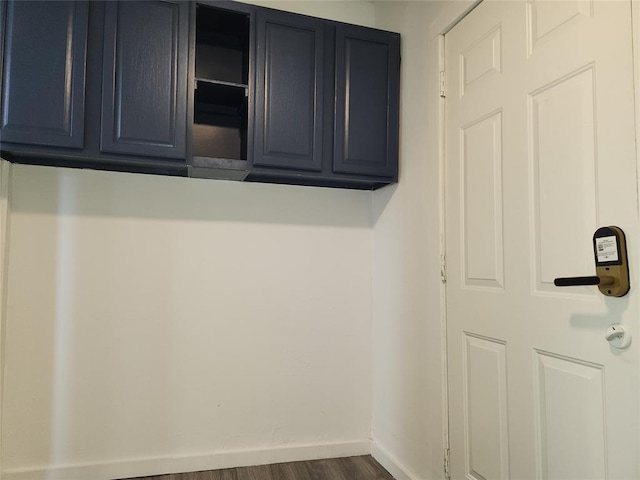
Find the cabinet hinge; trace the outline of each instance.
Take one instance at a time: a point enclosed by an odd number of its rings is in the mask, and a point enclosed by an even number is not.
[[[446,80],[445,71],[440,71],[439,74],[439,93],[440,97],[445,98],[446,96]]]
[[[446,479],[450,479],[451,478],[450,471],[450,452],[449,448],[445,448],[444,451],[444,462],[443,466],[444,470],[444,475]]]
[[[442,283],[446,283],[447,279],[446,255],[441,255],[440,258],[441,275],[441,279]]]

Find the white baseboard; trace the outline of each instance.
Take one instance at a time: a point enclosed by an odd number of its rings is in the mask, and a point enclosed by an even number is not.
[[[379,463],[393,476],[395,480],[422,480],[416,475],[400,463],[398,459],[381,446],[374,440],[371,444],[371,456]]]
[[[288,446],[249,450],[225,451],[202,455],[150,458],[103,463],[6,470],[2,472],[2,480],[109,480],[172,473],[177,473],[287,462],[364,455],[371,453],[371,442],[365,441]]]

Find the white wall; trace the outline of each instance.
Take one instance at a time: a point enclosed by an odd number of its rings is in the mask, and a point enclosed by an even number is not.
[[[236,462],[216,453],[286,446],[337,444],[336,453],[351,453],[353,441],[358,454],[367,450],[370,424],[370,365],[371,245],[370,192],[251,184],[15,165],[13,172],[3,444],[4,472],[83,464],[98,466],[110,475],[140,475],[168,469],[188,470]],[[97,469],[61,472],[60,478],[81,477]],[[23,478],[37,478],[43,472],[33,471]],[[191,458],[171,462],[177,455]]]
[[[365,0],[252,0],[238,0],[243,2],[295,13],[301,14],[359,25],[370,27],[375,27],[375,8],[373,2]]]
[[[0,159],[0,432],[2,428],[3,383],[4,365],[3,361],[6,318],[6,295],[7,291],[5,287],[7,282],[8,268],[9,239],[10,201],[9,203],[10,192],[9,190],[12,165],[4,160]],[[2,476],[1,454],[0,457],[0,479]],[[2,442],[0,437],[0,452],[2,452]]]
[[[373,319],[372,324],[373,378],[372,431],[374,456],[400,479],[429,480],[442,478],[444,424],[442,323],[441,316],[440,246],[439,139],[438,123],[439,107],[439,34],[471,5],[468,1],[434,2],[375,2],[378,28],[400,32],[402,36],[400,178],[398,186],[374,192]]]

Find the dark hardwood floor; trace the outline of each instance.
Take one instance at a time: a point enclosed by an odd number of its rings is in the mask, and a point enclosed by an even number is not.
[[[262,466],[231,468],[231,469],[142,477],[127,480],[393,480],[392,476],[377,462],[371,456],[363,456],[285,463]]]

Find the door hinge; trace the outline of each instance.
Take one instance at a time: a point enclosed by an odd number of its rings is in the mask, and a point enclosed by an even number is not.
[[[451,478],[450,471],[450,452],[449,448],[445,448],[444,451],[444,466],[443,464],[445,478],[449,479]]]
[[[439,93],[440,97],[445,98],[446,96],[446,80],[445,71],[440,71],[439,74],[440,75],[439,80]]]
[[[446,283],[447,279],[446,255],[441,255],[440,257],[441,277],[441,281],[442,283]]]

